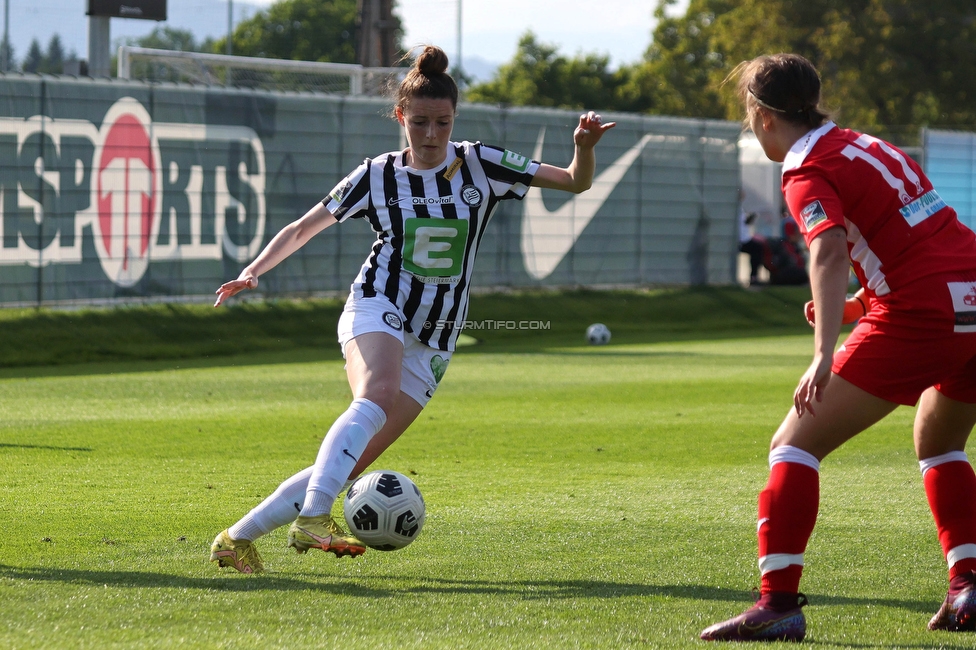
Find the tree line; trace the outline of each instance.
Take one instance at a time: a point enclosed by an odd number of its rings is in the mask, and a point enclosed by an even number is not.
[[[67,52],[58,34],[54,34],[49,41],[46,50],[36,38],[32,40],[24,57],[18,63],[12,45],[0,39],[0,52],[6,55],[4,59],[8,71],[20,71],[30,73],[64,74],[66,64],[79,62],[78,54],[73,51]]]
[[[676,0],[658,0],[653,13],[657,21],[642,59],[612,69],[608,55],[595,52],[566,56],[531,32],[523,33],[513,58],[499,67],[491,80],[475,84],[460,76],[466,101],[517,106],[538,106],[736,120],[742,117],[727,76],[739,62],[764,54],[788,51],[806,55],[822,72],[824,101],[843,124],[890,137],[927,126],[974,129],[976,122],[976,5],[972,0],[691,0],[684,15],[672,15]],[[318,61],[355,63],[356,0],[280,0],[236,25],[231,37],[231,51],[237,55]],[[226,53],[226,38],[196,42],[189,31],[160,27],[132,44],[146,47]],[[21,68],[44,73],[64,51],[52,41],[46,53],[32,46]]]
[[[685,15],[669,18],[667,10],[676,0],[658,0],[652,39],[641,60],[611,71],[607,57],[589,53],[567,58],[529,33],[523,35],[514,59],[499,68],[494,80],[468,88],[467,99],[482,102],[630,111],[652,114],[737,120],[743,116],[734,95],[734,84],[725,81],[737,64],[762,54],[796,52],[810,59],[822,73],[824,103],[845,125],[893,137],[927,126],[974,129],[976,119],[976,3],[967,0],[691,0]]]

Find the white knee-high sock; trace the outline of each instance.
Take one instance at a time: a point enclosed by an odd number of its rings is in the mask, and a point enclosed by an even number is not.
[[[305,499],[300,515],[305,517],[318,516],[330,512],[333,502],[351,473],[370,440],[385,424],[387,416],[379,406],[369,400],[360,398],[353,400],[348,409],[333,423],[320,448],[309,481]]]
[[[310,467],[283,481],[275,492],[254,508],[227,531],[233,540],[253,540],[279,527],[292,522],[297,516],[304,502],[308,483],[314,467]]]

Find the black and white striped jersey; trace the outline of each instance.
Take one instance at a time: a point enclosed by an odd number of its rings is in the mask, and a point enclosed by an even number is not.
[[[523,199],[540,164],[513,152],[476,142],[450,142],[444,163],[433,170],[417,170],[404,165],[404,152],[391,152],[366,161],[339,183],[322,203],[339,221],[357,217],[367,218],[378,237],[350,290],[353,298],[384,296],[403,310],[406,329],[431,348],[453,351],[467,314],[470,285],[476,254],[487,224],[501,199]]]

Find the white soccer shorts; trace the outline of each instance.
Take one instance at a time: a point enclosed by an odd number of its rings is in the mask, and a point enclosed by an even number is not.
[[[356,336],[373,332],[385,332],[397,338],[404,346],[401,376],[401,390],[424,407],[431,399],[446,371],[453,352],[438,350],[423,344],[413,334],[404,331],[405,318],[400,310],[384,297],[354,299],[349,297],[338,322],[338,340],[345,358],[345,344]]]

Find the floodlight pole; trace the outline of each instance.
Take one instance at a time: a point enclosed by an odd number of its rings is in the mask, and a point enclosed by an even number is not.
[[[233,16],[233,0],[228,0],[227,34],[226,43],[226,53],[228,56],[232,55]],[[232,74],[232,67],[228,66],[226,69],[225,86],[229,88],[233,86]]]
[[[227,29],[226,55],[232,55],[232,45],[233,23],[233,0],[228,0]]]
[[[89,74],[93,78],[110,76],[110,65],[111,61],[110,48],[110,16],[89,16],[88,52]]]
[[[457,0],[457,58],[456,71],[457,69],[457,76],[460,81],[463,76],[462,49],[462,0]]]
[[[10,47],[9,42],[9,0],[4,0],[4,31],[2,52],[0,52],[0,72],[6,73],[9,69],[10,63],[8,59]]]

